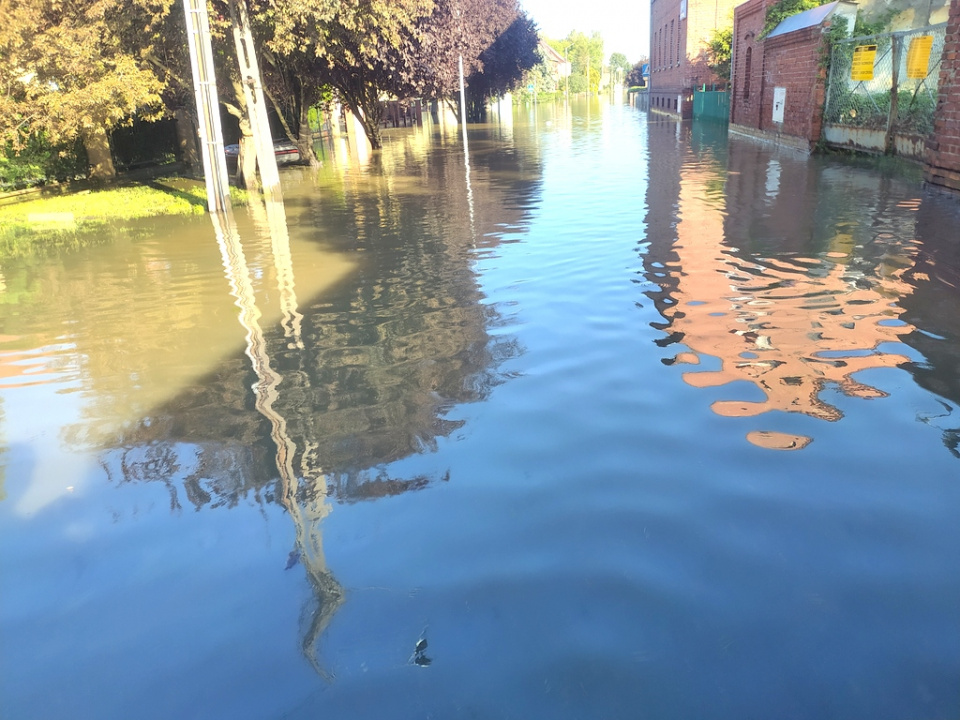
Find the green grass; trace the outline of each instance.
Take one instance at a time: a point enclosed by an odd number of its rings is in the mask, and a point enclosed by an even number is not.
[[[108,234],[103,232],[108,225],[164,215],[198,215],[206,213],[206,191],[203,182],[185,178],[172,177],[158,179],[139,184],[132,184],[101,189],[88,189],[0,204],[0,258],[71,249],[103,241]],[[246,204],[246,192],[231,187],[231,199],[236,206]]]

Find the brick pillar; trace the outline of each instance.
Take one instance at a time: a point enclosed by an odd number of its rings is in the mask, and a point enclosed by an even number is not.
[[[925,179],[931,184],[960,192],[960,0],[951,0],[948,22],[939,83],[939,94],[933,132],[927,143]]]

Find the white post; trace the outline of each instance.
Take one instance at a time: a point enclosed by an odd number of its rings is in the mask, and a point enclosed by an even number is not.
[[[464,76],[462,54],[458,56],[459,72],[459,87],[460,95],[461,117],[460,119],[462,127],[464,150],[467,151],[467,130],[466,126],[467,120],[466,115],[465,92]]]
[[[219,107],[206,4],[204,0],[183,0],[188,43],[198,116],[201,150],[207,194],[209,212],[222,212],[230,209],[229,184],[219,112]]]
[[[244,95],[255,143],[262,187],[267,196],[276,199],[280,199],[280,187],[279,176],[261,80],[247,9],[246,0],[231,0],[229,6]]]

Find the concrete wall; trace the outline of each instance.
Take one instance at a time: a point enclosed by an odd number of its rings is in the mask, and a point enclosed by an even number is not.
[[[949,16],[939,82],[939,93],[933,133],[927,144],[925,179],[932,184],[960,192],[960,0],[953,0]]]

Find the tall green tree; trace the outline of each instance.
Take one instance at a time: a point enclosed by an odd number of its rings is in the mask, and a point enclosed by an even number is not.
[[[402,60],[414,51],[417,20],[434,9],[430,0],[281,0],[275,0],[271,5],[273,16],[272,36],[266,42],[266,48],[280,57],[293,58],[299,54],[315,57],[322,75],[359,119],[373,147],[381,148],[382,95],[410,86],[411,68]]]
[[[715,28],[707,45],[707,54],[709,58],[709,67],[718,77],[726,81],[730,81],[733,32],[732,24],[725,27]]]
[[[467,83],[470,119],[476,121],[482,120],[485,113],[486,102],[493,97],[501,96],[517,88],[526,74],[540,62],[538,29],[534,21],[517,4],[515,18],[510,24],[480,55],[478,69],[471,73]]]
[[[645,85],[645,79],[643,75],[643,66],[649,63],[648,57],[643,56],[638,62],[634,64],[628,72],[624,81],[627,87],[641,87]]]
[[[604,62],[604,42],[601,35],[596,32],[589,36],[579,31],[573,30],[565,38],[551,45],[564,55],[571,64],[571,74],[569,78],[569,90],[573,93],[594,92],[598,90]]]
[[[616,79],[622,83],[630,71],[632,67],[625,54],[619,52],[615,52],[610,55],[608,63],[609,69],[612,77]]]
[[[15,149],[23,147],[31,137],[42,136],[55,145],[81,138],[90,160],[90,174],[93,179],[108,180],[116,175],[109,144],[109,132],[119,124],[131,121],[135,114],[148,120],[162,112],[161,92],[164,86],[139,53],[131,52],[125,41],[136,26],[164,13],[165,0],[0,0],[0,121],[0,138]]]

